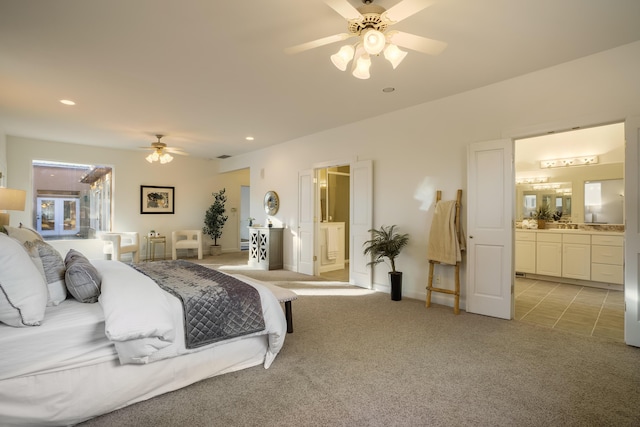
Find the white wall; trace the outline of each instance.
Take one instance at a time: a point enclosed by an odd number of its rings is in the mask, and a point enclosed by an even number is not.
[[[279,192],[281,206],[274,223],[286,226],[284,247],[285,265],[297,266],[295,235],[297,228],[298,191],[297,172],[331,160],[372,159],[374,167],[374,226],[397,224],[401,232],[408,232],[411,237],[410,244],[397,261],[397,267],[404,272],[404,296],[424,299],[427,274],[426,250],[433,208],[426,209],[422,202],[431,203],[435,189],[443,190],[443,199],[454,199],[457,188],[462,188],[466,200],[466,150],[469,143],[500,138],[530,136],[548,131],[621,120],[628,116],[640,114],[640,80],[636,72],[640,67],[640,41],[632,44],[475,90],[290,141],[264,150],[224,160],[220,164],[221,172],[251,167],[251,206],[261,206],[264,193],[269,189]],[[384,289],[387,285],[387,267],[382,265],[375,267],[374,278],[376,288]],[[453,286],[452,267],[443,272],[443,286]],[[453,305],[450,296],[439,294],[433,300]],[[258,222],[265,222],[264,213],[252,211]],[[467,208],[463,200],[463,225]],[[356,256],[357,248],[352,248],[352,256]],[[438,84],[427,79],[424,84]],[[463,307],[465,277],[463,273]]]
[[[174,161],[165,165],[146,163],[144,152],[112,149],[31,139],[7,135],[6,157],[8,165],[8,187],[28,190],[27,204],[24,212],[11,212],[11,225],[21,223],[32,225],[33,200],[31,163],[33,159],[88,164],[104,164],[114,166],[113,231],[139,231],[144,246],[144,236],[151,228],[167,236],[169,242],[172,230],[202,228],[205,211],[213,201],[211,193],[227,186],[229,201],[227,207],[239,205],[240,185],[248,181],[248,172],[218,175],[218,161],[179,156],[174,156]],[[140,185],[175,186],[175,214],[149,215],[140,214]],[[233,215],[229,215],[230,219],[219,242],[225,250],[240,250]],[[165,251],[170,255],[170,243]],[[81,243],[88,248],[87,243]]]

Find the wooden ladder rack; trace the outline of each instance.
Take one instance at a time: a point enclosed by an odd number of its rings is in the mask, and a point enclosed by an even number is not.
[[[433,287],[434,267],[435,264],[442,264],[437,261],[429,260],[429,271],[427,288],[426,306],[427,308],[431,306],[431,300],[432,292],[439,292],[454,295],[454,314],[459,314],[460,284],[460,261],[456,262],[455,266],[455,290]],[[460,211],[461,207],[462,189],[457,190],[457,195],[455,209],[455,221],[456,237],[460,238],[461,227],[460,220]],[[441,199],[442,193],[439,189],[436,194],[436,205]]]

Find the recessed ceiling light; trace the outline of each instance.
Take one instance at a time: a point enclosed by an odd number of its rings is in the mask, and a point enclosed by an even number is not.
[[[255,138],[251,136],[247,136],[245,139],[248,141],[253,141],[254,139]]]
[[[62,104],[71,106],[75,105],[75,102],[70,100],[62,99],[64,100],[60,100],[60,101]]]
[[[390,93],[396,90],[395,89],[394,87],[386,87],[381,90],[385,93]]]

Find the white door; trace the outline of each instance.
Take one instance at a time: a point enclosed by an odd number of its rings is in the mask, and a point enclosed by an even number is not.
[[[299,171],[299,212],[298,235],[298,272],[303,274],[314,275],[314,211],[314,175],[312,170]]]
[[[60,236],[77,234],[80,230],[79,218],[80,204],[80,198],[75,198],[37,197],[37,219],[36,228],[38,232],[44,236]]]
[[[625,125],[626,148],[625,153],[625,238],[625,281],[624,288],[626,305],[624,328],[625,342],[630,345],[640,347],[640,294],[638,285],[640,265],[640,176],[639,172],[640,166],[640,117],[627,118]]]
[[[370,257],[365,257],[362,250],[364,242],[371,238],[371,234],[368,230],[372,229],[373,181],[372,160],[355,162],[350,165],[350,221],[351,225],[350,232],[350,282],[354,285],[370,289],[372,282],[372,267],[366,265],[370,261]]]
[[[467,249],[467,268],[466,311],[506,319],[511,319],[514,313],[513,292],[514,273],[513,268],[513,224],[514,196],[513,143],[510,139],[473,143],[468,148],[467,217],[468,242]]]

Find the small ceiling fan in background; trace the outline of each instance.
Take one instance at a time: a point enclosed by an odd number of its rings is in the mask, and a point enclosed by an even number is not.
[[[325,0],[326,4],[347,20],[348,33],[342,33],[333,35],[287,48],[285,52],[289,54],[296,54],[307,50],[357,37],[355,43],[342,46],[338,52],[331,56],[332,63],[339,69],[345,71],[349,62],[353,59],[352,74],[359,79],[368,79],[370,75],[369,70],[371,63],[370,56],[376,56],[382,53],[395,69],[408,53],[398,47],[402,47],[427,54],[438,55],[446,48],[447,44],[441,41],[435,40],[395,30],[389,28],[436,2],[432,0],[403,0],[388,9],[372,4],[374,0],[362,0],[363,6],[356,8],[346,0]]]
[[[162,165],[170,162],[174,159],[169,153],[187,156],[188,154],[180,148],[174,147],[169,147],[163,142],[161,142],[161,138],[165,135],[160,134],[156,134],[158,141],[151,143],[151,147],[139,147],[145,149],[153,150],[153,152],[145,158],[150,163],[154,163],[152,162],[159,161]]]

